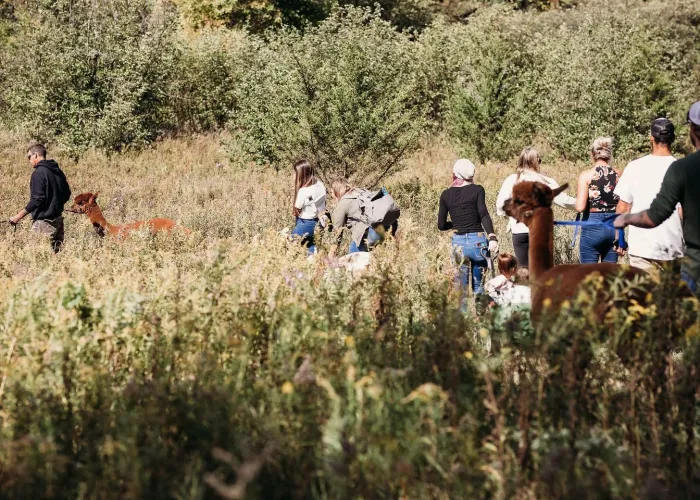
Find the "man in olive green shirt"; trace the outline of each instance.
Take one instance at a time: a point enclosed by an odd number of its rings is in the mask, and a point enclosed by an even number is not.
[[[700,100],[692,105],[688,114],[688,121],[690,128],[690,136],[696,152],[680,160],[674,162],[668,169],[659,192],[648,210],[634,214],[621,215],[615,221],[615,227],[623,228],[629,225],[645,228],[652,228],[658,226],[673,214],[679,202],[682,206],[683,212],[683,233],[686,245],[686,251],[682,261],[682,278],[688,285],[693,293],[697,296],[700,279]]]

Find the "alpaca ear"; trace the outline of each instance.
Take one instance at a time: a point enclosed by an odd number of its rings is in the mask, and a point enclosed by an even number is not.
[[[568,190],[569,185],[568,183],[564,183],[564,184],[557,188],[552,191],[552,196],[555,197],[566,190],[567,188]]]
[[[545,185],[539,182],[534,182],[532,189],[532,196],[537,202],[538,206],[549,206],[551,203],[551,198],[548,197],[552,195],[552,191]]]

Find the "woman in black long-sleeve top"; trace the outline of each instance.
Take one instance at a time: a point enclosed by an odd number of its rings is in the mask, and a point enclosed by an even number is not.
[[[438,229],[442,231],[454,229],[455,233],[452,238],[452,257],[459,266],[459,284],[465,292],[469,284],[469,271],[471,267],[471,288],[475,294],[483,293],[483,278],[490,254],[498,252],[498,244],[492,221],[485,203],[485,191],[483,187],[473,183],[475,167],[471,161],[462,158],[454,164],[452,185],[441,194],[438,218]],[[449,214],[451,221],[446,220]]]

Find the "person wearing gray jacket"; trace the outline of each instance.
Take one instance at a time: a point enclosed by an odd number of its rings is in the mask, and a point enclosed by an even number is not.
[[[331,185],[331,190],[337,204],[332,214],[332,222],[334,231],[340,231],[344,228],[348,228],[351,232],[351,241],[348,253],[366,252],[383,241],[387,231],[394,235],[398,226],[398,222],[376,228],[372,227],[366,222],[360,207],[359,194],[360,190],[344,178],[336,178]]]

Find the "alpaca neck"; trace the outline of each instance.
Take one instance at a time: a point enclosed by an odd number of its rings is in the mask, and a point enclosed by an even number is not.
[[[529,270],[531,278],[535,279],[540,275],[554,267],[553,248],[553,213],[551,209],[543,207],[534,210],[532,217],[528,225],[530,235],[529,238]]]
[[[107,222],[99,206],[95,205],[87,212],[88,217],[98,233],[103,237],[105,233],[110,233],[110,234],[115,232],[115,226]]]

